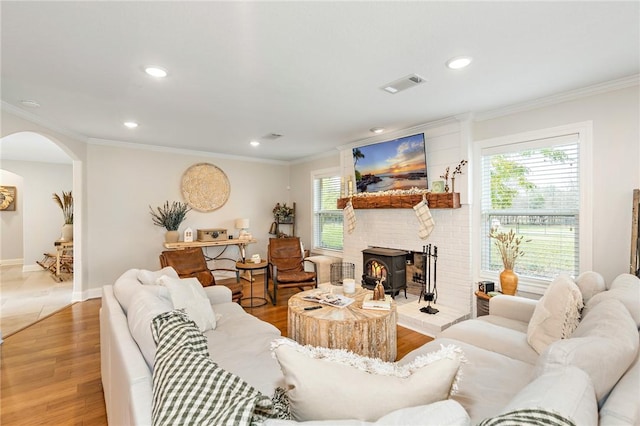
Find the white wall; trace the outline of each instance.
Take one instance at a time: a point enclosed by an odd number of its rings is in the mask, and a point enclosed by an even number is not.
[[[41,270],[35,261],[43,259],[43,252],[54,252],[54,242],[60,238],[61,228],[64,223],[64,215],[52,198],[54,192],[60,194],[72,190],[73,184],[72,165],[37,162],[11,161],[3,160],[2,168],[21,176],[23,180],[23,185],[18,195],[23,218],[23,229],[19,229],[21,234],[24,229],[24,234],[20,236],[23,248],[23,270]],[[3,248],[12,242],[6,240],[7,236],[3,226],[2,239]]]
[[[592,192],[593,214],[593,270],[600,272],[608,282],[621,273],[629,272],[631,233],[631,216],[632,190],[639,187],[640,179],[640,168],[637,161],[640,156],[640,121],[639,86],[635,86],[609,92],[532,110],[476,122],[473,133],[475,141],[585,121],[593,121],[593,188]]]
[[[114,282],[116,278],[129,268],[159,269],[159,257],[163,247],[165,229],[153,225],[148,206],[160,206],[166,201],[183,201],[180,187],[182,174],[192,165],[204,162],[216,165],[227,175],[231,188],[228,202],[216,211],[206,213],[191,211],[180,228],[181,233],[187,226],[194,230],[209,228],[226,228],[229,234],[238,235],[233,225],[236,218],[250,218],[250,231],[258,243],[248,246],[247,255],[257,253],[265,258],[270,226],[273,220],[272,210],[277,201],[288,200],[289,166],[285,163],[254,161],[218,156],[207,156],[181,151],[155,151],[105,144],[92,141],[88,147],[88,170],[87,187],[89,234],[88,241],[88,262],[89,282],[92,289]],[[232,246],[228,252],[232,257],[238,254]],[[217,254],[216,249],[211,249],[210,254]]]
[[[17,194],[16,201],[16,207],[14,211],[0,211],[0,265],[18,265],[23,263],[23,211],[23,192],[24,188],[23,181],[23,177],[15,173],[0,169],[0,183],[4,186],[15,186]],[[4,163],[0,166],[4,167]]]

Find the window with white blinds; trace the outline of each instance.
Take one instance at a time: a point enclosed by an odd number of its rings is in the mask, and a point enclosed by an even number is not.
[[[314,174],[313,179],[313,232],[314,239],[313,246],[317,249],[342,250],[343,246],[343,212],[337,208],[337,201],[341,194],[341,179],[337,172],[333,174]]]
[[[579,271],[580,183],[580,135],[576,133],[555,137],[482,148],[481,153],[481,270],[487,272],[498,272],[503,269],[502,260],[493,240],[488,237],[491,227],[506,232],[512,230],[527,241],[520,244],[525,255],[516,260],[515,271],[522,277],[543,280],[551,280],[561,272],[577,276]]]

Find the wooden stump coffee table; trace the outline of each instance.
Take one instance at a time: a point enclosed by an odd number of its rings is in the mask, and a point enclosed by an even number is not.
[[[395,361],[397,353],[397,320],[396,305],[394,301],[389,311],[362,309],[362,302],[366,294],[372,292],[358,287],[355,294],[345,295],[356,300],[351,304],[343,309],[304,300],[303,296],[317,290],[310,290],[297,293],[288,300],[288,336],[300,344],[349,350],[364,356],[379,358],[386,361]],[[303,308],[312,306],[322,306],[322,309],[308,310]],[[342,293],[342,287],[333,287],[335,293]],[[322,286],[326,289],[331,287]]]

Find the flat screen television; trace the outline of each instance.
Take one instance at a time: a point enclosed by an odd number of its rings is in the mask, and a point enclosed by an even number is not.
[[[413,188],[428,189],[426,153],[424,134],[422,133],[392,140],[359,147],[352,150],[356,181],[356,188],[358,193],[369,193],[393,190],[407,190]]]

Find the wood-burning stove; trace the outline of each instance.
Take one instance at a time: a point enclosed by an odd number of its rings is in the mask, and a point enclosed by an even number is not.
[[[403,290],[406,298],[406,261],[407,251],[387,248],[374,247],[363,250],[363,266],[362,287],[372,290],[378,281],[382,281],[386,293],[391,294],[393,298],[398,294],[400,290]]]

